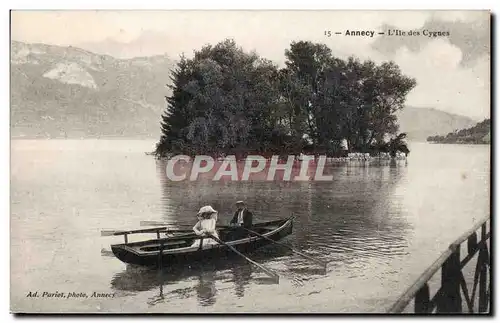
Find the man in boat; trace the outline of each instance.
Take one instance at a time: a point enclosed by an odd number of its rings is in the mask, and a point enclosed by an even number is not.
[[[234,215],[230,223],[234,225],[246,227],[245,228],[251,229],[252,225],[253,215],[246,207],[244,201],[237,201],[236,204],[237,210]]]
[[[235,226],[231,235],[231,240],[242,239],[240,238],[245,238],[249,235],[248,231],[243,228],[252,229],[253,214],[246,207],[245,203],[242,201],[237,201],[236,204],[237,210],[234,214],[233,218],[230,222],[230,225]]]

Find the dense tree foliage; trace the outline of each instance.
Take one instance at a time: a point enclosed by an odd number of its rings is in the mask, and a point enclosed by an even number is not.
[[[251,153],[269,154],[308,153],[335,155],[340,153],[342,140],[347,140],[349,151],[368,152],[388,145],[387,138],[397,138],[398,127],[395,112],[403,108],[406,96],[416,84],[414,79],[404,76],[397,65],[391,62],[378,65],[371,61],[362,62],[352,57],[345,60],[334,57],[328,46],[303,41],[291,43],[290,48],[285,50],[285,67],[281,68],[253,52],[245,52],[230,39],[213,46],[208,45],[197,51],[192,59],[182,58],[172,76],[172,95],[167,98],[168,107],[162,118],[162,136],[156,150],[157,155],[178,154],[210,154],[215,156],[229,154],[245,155]]]
[[[480,122],[473,127],[449,133],[445,136],[431,136],[426,139],[430,142],[445,143],[456,143],[479,144],[483,144],[490,143],[491,137],[491,119],[485,119],[484,121]]]

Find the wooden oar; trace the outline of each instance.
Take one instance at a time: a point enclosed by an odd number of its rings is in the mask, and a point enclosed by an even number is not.
[[[279,275],[271,270],[247,257],[231,245],[227,244],[221,240],[214,236],[210,234],[207,235],[219,243],[227,247],[237,254],[244,258],[251,263],[258,267],[267,274],[274,279],[275,279],[276,283],[279,283]]]
[[[141,221],[140,224],[140,226],[160,226],[171,225],[181,227],[187,227],[191,228],[193,227],[189,225],[175,224],[169,224],[164,222],[158,221]],[[219,229],[231,228],[230,226],[222,225],[217,225],[216,228]],[[177,229],[170,229],[167,231],[175,232],[180,231],[184,232],[189,230]]]
[[[112,236],[117,235],[115,234],[121,231],[113,230],[101,230],[101,236]]]
[[[289,249],[293,252],[301,256],[319,264],[325,267],[326,270],[327,264],[327,263],[318,259],[314,258],[299,251],[295,249],[290,246],[276,241],[270,238],[242,226],[241,228],[242,228],[251,233],[255,235],[270,241],[278,245],[285,247]]]
[[[112,257],[114,257],[114,255],[112,251],[110,250],[109,250],[102,248],[101,251],[101,256]]]
[[[159,226],[172,225],[176,225],[174,224],[167,223],[160,221],[153,221],[145,220],[147,221],[142,221],[140,222],[140,226]],[[186,225],[179,225],[182,226],[188,226]]]
[[[161,228],[156,228],[137,230],[101,230],[101,236],[113,236],[129,234],[146,233],[166,232],[179,233],[192,232],[192,230],[182,229],[168,229],[165,227],[159,227]]]

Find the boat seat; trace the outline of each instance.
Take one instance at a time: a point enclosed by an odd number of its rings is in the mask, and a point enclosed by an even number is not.
[[[170,246],[185,245],[187,242],[183,240],[179,240],[181,241],[170,241],[163,244],[164,246],[165,247]],[[160,245],[161,244],[156,244],[158,245],[154,245],[146,246],[139,249],[146,251],[150,251],[159,249]]]

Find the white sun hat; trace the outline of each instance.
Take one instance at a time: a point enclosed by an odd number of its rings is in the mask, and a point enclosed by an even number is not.
[[[201,207],[198,213],[198,214],[209,213],[217,213],[217,211],[216,210],[211,207],[213,206],[207,205],[209,206],[205,206]]]

